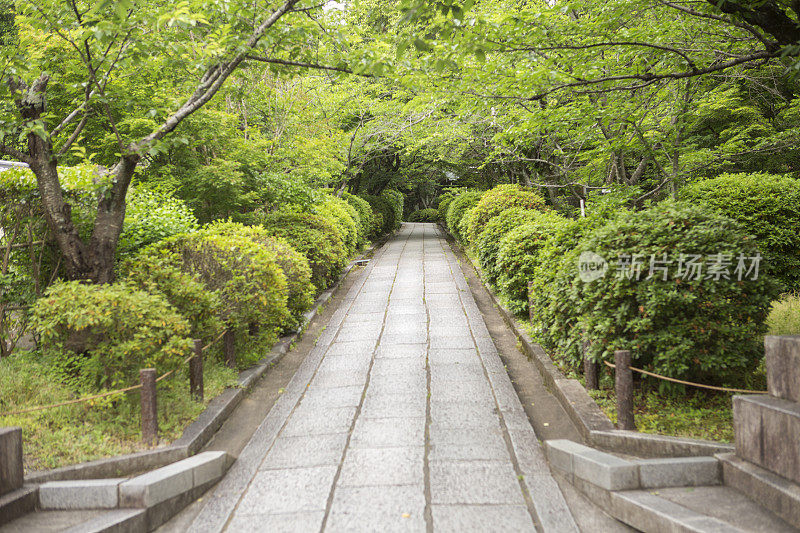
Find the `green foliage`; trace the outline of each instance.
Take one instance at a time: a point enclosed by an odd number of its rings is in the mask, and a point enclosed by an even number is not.
[[[741,223],[746,232],[756,237],[757,244],[765,256],[764,269],[779,279],[791,290],[800,290],[800,204],[800,179],[761,173],[747,174],[724,174],[716,178],[700,181],[681,189],[681,197],[695,203],[702,203]]]
[[[404,206],[404,198],[403,194],[396,190],[390,189],[386,189],[379,195],[383,198],[387,200],[393,209],[394,217],[394,225],[391,230],[399,229],[402,221]]]
[[[491,219],[509,208],[518,207],[531,210],[544,208],[544,200],[538,193],[515,184],[504,184],[496,187],[484,193],[468,220],[466,231],[462,233],[462,237],[469,243],[474,243]]]
[[[163,249],[174,253],[172,259],[182,270],[193,274],[204,283],[209,290],[217,293],[221,301],[220,318],[229,326],[238,332],[257,325],[261,338],[259,342],[264,345],[270,345],[274,342],[277,332],[288,324],[290,316],[287,306],[288,291],[286,278],[278,263],[276,254],[243,235],[219,235],[208,229],[177,236],[143,250],[147,254],[161,254]]]
[[[438,217],[438,210],[433,208],[429,208],[412,212],[406,219],[410,222],[437,222],[439,218]]]
[[[285,239],[272,235],[262,226],[245,226],[241,224],[230,222],[215,222],[205,228],[211,233],[228,236],[236,236],[248,238],[260,246],[275,254],[276,261],[281,268],[286,278],[288,293],[287,305],[292,317],[285,329],[294,329],[299,326],[303,313],[309,309],[313,304],[316,288],[311,282],[311,269],[307,258],[292,247]]]
[[[320,198],[313,206],[313,210],[319,215],[328,220],[337,231],[341,237],[349,253],[352,253],[356,251],[363,237],[360,233],[360,220],[356,209],[343,199],[328,194],[324,194]]]
[[[168,194],[142,189],[136,189],[129,192],[125,215],[123,230],[120,236],[117,250],[119,254],[131,253],[143,247],[177,234],[193,231],[198,228],[197,220],[184,202]]]
[[[374,214],[369,202],[360,197],[344,191],[340,197],[350,204],[358,212],[359,226],[359,234],[361,238],[361,243],[365,242],[372,233],[375,226]]]
[[[572,283],[569,293],[573,301],[578,303],[579,327],[587,332],[590,356],[598,360],[611,358],[615,350],[630,350],[636,363],[668,376],[707,382],[734,382],[754,368],[762,356],[761,338],[766,330],[765,321],[771,300],[778,290],[775,282],[763,274],[753,281],[752,274],[739,281],[735,270],[740,253],[744,258],[754,257],[759,252],[753,239],[742,233],[741,227],[732,220],[698,206],[672,202],[664,202],[644,211],[623,214],[589,234],[580,244],[576,252],[594,252],[611,263],[609,271],[597,281],[585,282],[580,279],[576,263],[565,265],[560,274]],[[656,270],[652,278],[647,280],[649,264],[643,266],[641,279],[618,274],[618,260],[638,254],[639,262],[649,262],[652,255],[661,260],[664,254],[675,261],[665,281],[661,271]],[[702,257],[708,270],[702,276],[676,275],[680,254],[696,254]],[[716,278],[710,270],[718,254],[728,255],[730,280]]]
[[[123,281],[151,294],[160,294],[191,324],[191,334],[193,338],[208,339],[218,334],[225,327],[218,317],[221,310],[221,303],[217,293],[209,291],[204,284],[193,275],[180,270],[170,252],[163,251],[139,254],[122,262],[119,269]]]
[[[42,298],[37,301],[33,309],[32,325],[40,336],[43,348],[42,355],[49,365],[58,370],[62,379],[77,390],[101,390],[136,384],[140,368],[155,368],[161,373],[174,369],[191,350],[190,327],[186,319],[176,312],[161,294],[150,294],[124,282],[111,285],[88,285],[77,282],[59,282],[50,287]]]
[[[382,223],[379,227],[379,231],[372,235],[373,238],[388,234],[394,231],[399,226],[400,221],[397,217],[397,211],[390,201],[386,198],[382,196],[364,194],[360,196],[369,203],[373,210],[377,219],[379,218]]]
[[[499,274],[497,278],[497,284],[501,293],[511,310],[516,313],[526,313],[528,309],[528,282],[532,280],[535,271],[539,263],[539,253],[555,230],[572,222],[559,215],[551,212],[532,212],[536,214],[523,224],[509,232],[501,239],[495,265],[495,269]],[[496,220],[499,216],[491,220]]]
[[[293,247],[307,258],[312,272],[311,282],[319,289],[323,290],[331,285],[337,278],[341,269],[345,266],[348,254],[341,237],[337,231],[326,219],[314,214],[283,210],[265,214],[257,219],[269,234],[283,238]]]
[[[478,260],[482,271],[487,281],[491,284],[495,283],[501,273],[496,266],[497,257],[499,252],[501,241],[504,236],[515,228],[529,221],[533,220],[537,212],[519,207],[507,209],[492,219],[480,235],[475,245]]]
[[[451,233],[460,241],[464,240],[459,231],[459,225],[467,211],[477,205],[484,192],[480,191],[468,191],[461,194],[452,201],[448,207],[446,219],[447,226]]]
[[[446,221],[447,212],[450,204],[455,198],[458,195],[454,192],[447,192],[440,195],[437,210],[438,216],[438,220],[442,221]]]
[[[767,319],[768,335],[800,335],[800,295],[795,294],[785,294],[778,300],[773,302]]]

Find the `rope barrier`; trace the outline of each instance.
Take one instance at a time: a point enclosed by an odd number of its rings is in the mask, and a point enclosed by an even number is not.
[[[142,388],[141,384],[90,396],[42,406],[38,406],[4,413],[0,413],[0,418],[5,417],[41,411],[64,406],[80,403],[111,396],[127,393]],[[177,369],[173,369],[163,374],[156,379],[156,383],[160,382],[175,373]],[[225,335],[226,331],[223,331],[219,336],[207,345],[203,347],[203,352],[220,340]],[[195,357],[195,353],[185,359],[180,366],[185,365]]]
[[[690,386],[726,392],[730,392],[756,394],[768,394],[768,391],[753,390],[729,388],[690,382],[664,376],[631,366],[630,370],[653,377],[664,380]],[[615,368],[617,366],[607,361],[603,361],[605,365],[611,368]]]

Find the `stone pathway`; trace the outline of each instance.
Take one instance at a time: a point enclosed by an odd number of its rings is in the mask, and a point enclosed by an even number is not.
[[[323,334],[225,478],[205,502],[190,531],[535,531],[569,531],[578,530],[546,463],[538,440],[528,421],[457,262],[443,236],[434,224],[408,224],[377,253],[336,311]]]

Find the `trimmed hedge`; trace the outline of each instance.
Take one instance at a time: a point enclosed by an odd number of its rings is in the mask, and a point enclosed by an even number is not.
[[[477,205],[484,192],[479,191],[467,191],[456,197],[449,205],[446,218],[446,224],[451,233],[460,241],[462,241],[462,237],[459,230],[459,226],[467,211]]]
[[[533,210],[540,210],[545,208],[545,201],[538,193],[515,184],[503,184],[496,187],[484,193],[472,212],[466,224],[466,231],[462,232],[464,240],[469,243],[474,243],[491,219],[509,208],[516,207]]]
[[[439,197],[439,201],[437,209],[438,219],[443,222],[446,222],[446,218],[448,209],[451,202],[456,198],[457,194],[449,192],[443,194]]]
[[[534,219],[538,212],[517,207],[508,209],[492,219],[483,231],[475,244],[478,261],[487,281],[491,284],[495,284],[501,272],[495,267],[502,239],[509,232],[523,224]]]
[[[390,233],[400,226],[400,221],[396,208],[388,199],[382,196],[364,194],[360,196],[369,203],[376,217],[376,230],[371,235],[373,238]],[[377,222],[381,223],[379,226]]]
[[[687,186],[680,191],[680,197],[694,203],[702,203],[739,222],[746,232],[755,236],[759,247],[765,256],[764,268],[784,283],[789,290],[800,291],[800,204],[800,179],[762,173],[747,174],[724,174],[716,178],[701,181]]]
[[[495,264],[495,270],[498,274],[497,283],[500,293],[504,298],[510,309],[515,313],[524,313],[528,311],[528,281],[532,279],[535,270],[540,260],[538,254],[555,230],[563,225],[568,221],[563,216],[550,212],[526,211],[533,214],[528,220],[506,234],[501,240]],[[493,218],[491,223],[503,216],[507,211],[499,216]]]
[[[396,190],[392,189],[386,189],[379,195],[388,201],[392,208],[394,213],[394,226],[390,229],[392,231],[400,228],[402,221],[404,209],[404,198],[403,194]]]
[[[361,243],[366,242],[374,227],[374,216],[372,208],[368,202],[362,198],[344,191],[340,197],[347,202],[357,211],[359,218],[359,234],[361,238]]]
[[[348,254],[342,239],[336,229],[324,218],[318,215],[285,210],[281,210],[262,215],[258,221],[269,234],[283,238],[308,259],[312,274],[311,281],[320,291],[328,288],[337,278],[341,270],[345,266]]]
[[[755,240],[744,233],[739,223],[701,206],[667,200],[644,211],[625,213],[587,235],[571,256],[589,251],[609,260],[610,268],[599,280],[585,282],[580,279],[576,263],[567,266],[559,273],[563,281],[570,285],[569,293],[579,312],[578,329],[586,331],[590,343],[589,354],[596,360],[611,359],[615,350],[631,350],[635,363],[667,376],[705,382],[737,382],[757,365],[763,355],[762,339],[766,330],[765,321],[773,298],[778,293],[778,284],[763,273],[752,281],[752,273],[740,280],[736,270],[740,253],[746,268],[752,265],[749,259],[759,253]],[[701,256],[704,265],[700,277],[676,273],[680,254]],[[634,276],[618,275],[620,258],[638,257],[647,263],[639,280]],[[655,270],[652,279],[644,279],[649,273],[650,257],[661,259],[665,253],[673,263],[665,281],[661,270]]]
[[[409,214],[407,220],[410,222],[438,222],[438,210],[431,208],[427,208],[429,209],[424,209],[415,211]]]
[[[356,211],[350,204],[340,198],[325,194],[312,206],[315,212],[329,221],[335,227],[339,234],[349,253],[355,252],[358,248],[361,238],[359,231],[360,220]]]
[[[210,233],[227,236],[239,236],[248,238],[260,246],[275,254],[276,260],[286,277],[288,293],[287,298],[287,306],[291,314],[291,320],[285,324],[284,330],[296,329],[300,324],[303,315],[313,304],[316,288],[311,281],[311,270],[308,259],[292,247],[285,239],[272,235],[262,226],[245,226],[241,224],[230,222],[217,222],[211,224],[206,228]]]
[[[47,289],[44,296],[37,301],[33,309],[32,325],[40,336],[43,358],[48,366],[54,369],[64,382],[77,391],[96,391],[130,385],[137,382],[139,369],[153,367],[160,373],[177,368],[183,358],[191,352],[190,324],[159,294],[151,294],[124,282],[102,285],[92,285],[74,281],[56,283]]]

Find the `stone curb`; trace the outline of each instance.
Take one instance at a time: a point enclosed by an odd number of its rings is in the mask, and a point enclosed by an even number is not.
[[[440,223],[441,230],[452,237],[450,242],[463,253],[503,318],[520,342],[524,351],[533,362],[543,379],[546,386],[557,399],[577,428],[585,442],[600,448],[617,451],[628,454],[650,457],[704,456],[735,451],[733,445],[703,440],[641,433],[615,429],[614,425],[598,406],[578,380],[566,378],[558,369],[541,346],[533,341],[512,313],[504,306],[491,288],[486,284],[480,271],[467,255],[462,247]]]
[[[196,453],[207,443],[242,400],[250,387],[261,378],[266,371],[280,360],[290,349],[292,345],[302,334],[316,315],[332,297],[359,261],[371,254],[386,242],[390,235],[373,244],[345,268],[336,282],[318,296],[313,307],[304,314],[303,321],[297,331],[281,338],[272,348],[269,355],[252,367],[240,372],[236,387],[227,389],[212,400],[206,408],[184,431],[181,437],[171,444],[162,448],[91,461],[54,469],[32,473],[25,477],[25,484],[39,484],[51,481],[119,477],[156,468],[190,457]]]
[[[722,473],[720,461],[713,457],[690,457],[628,460],[567,440],[547,440],[545,444],[546,453],[551,466],[573,484],[579,479],[607,491],[651,489],[678,487],[720,485],[722,481]]]

